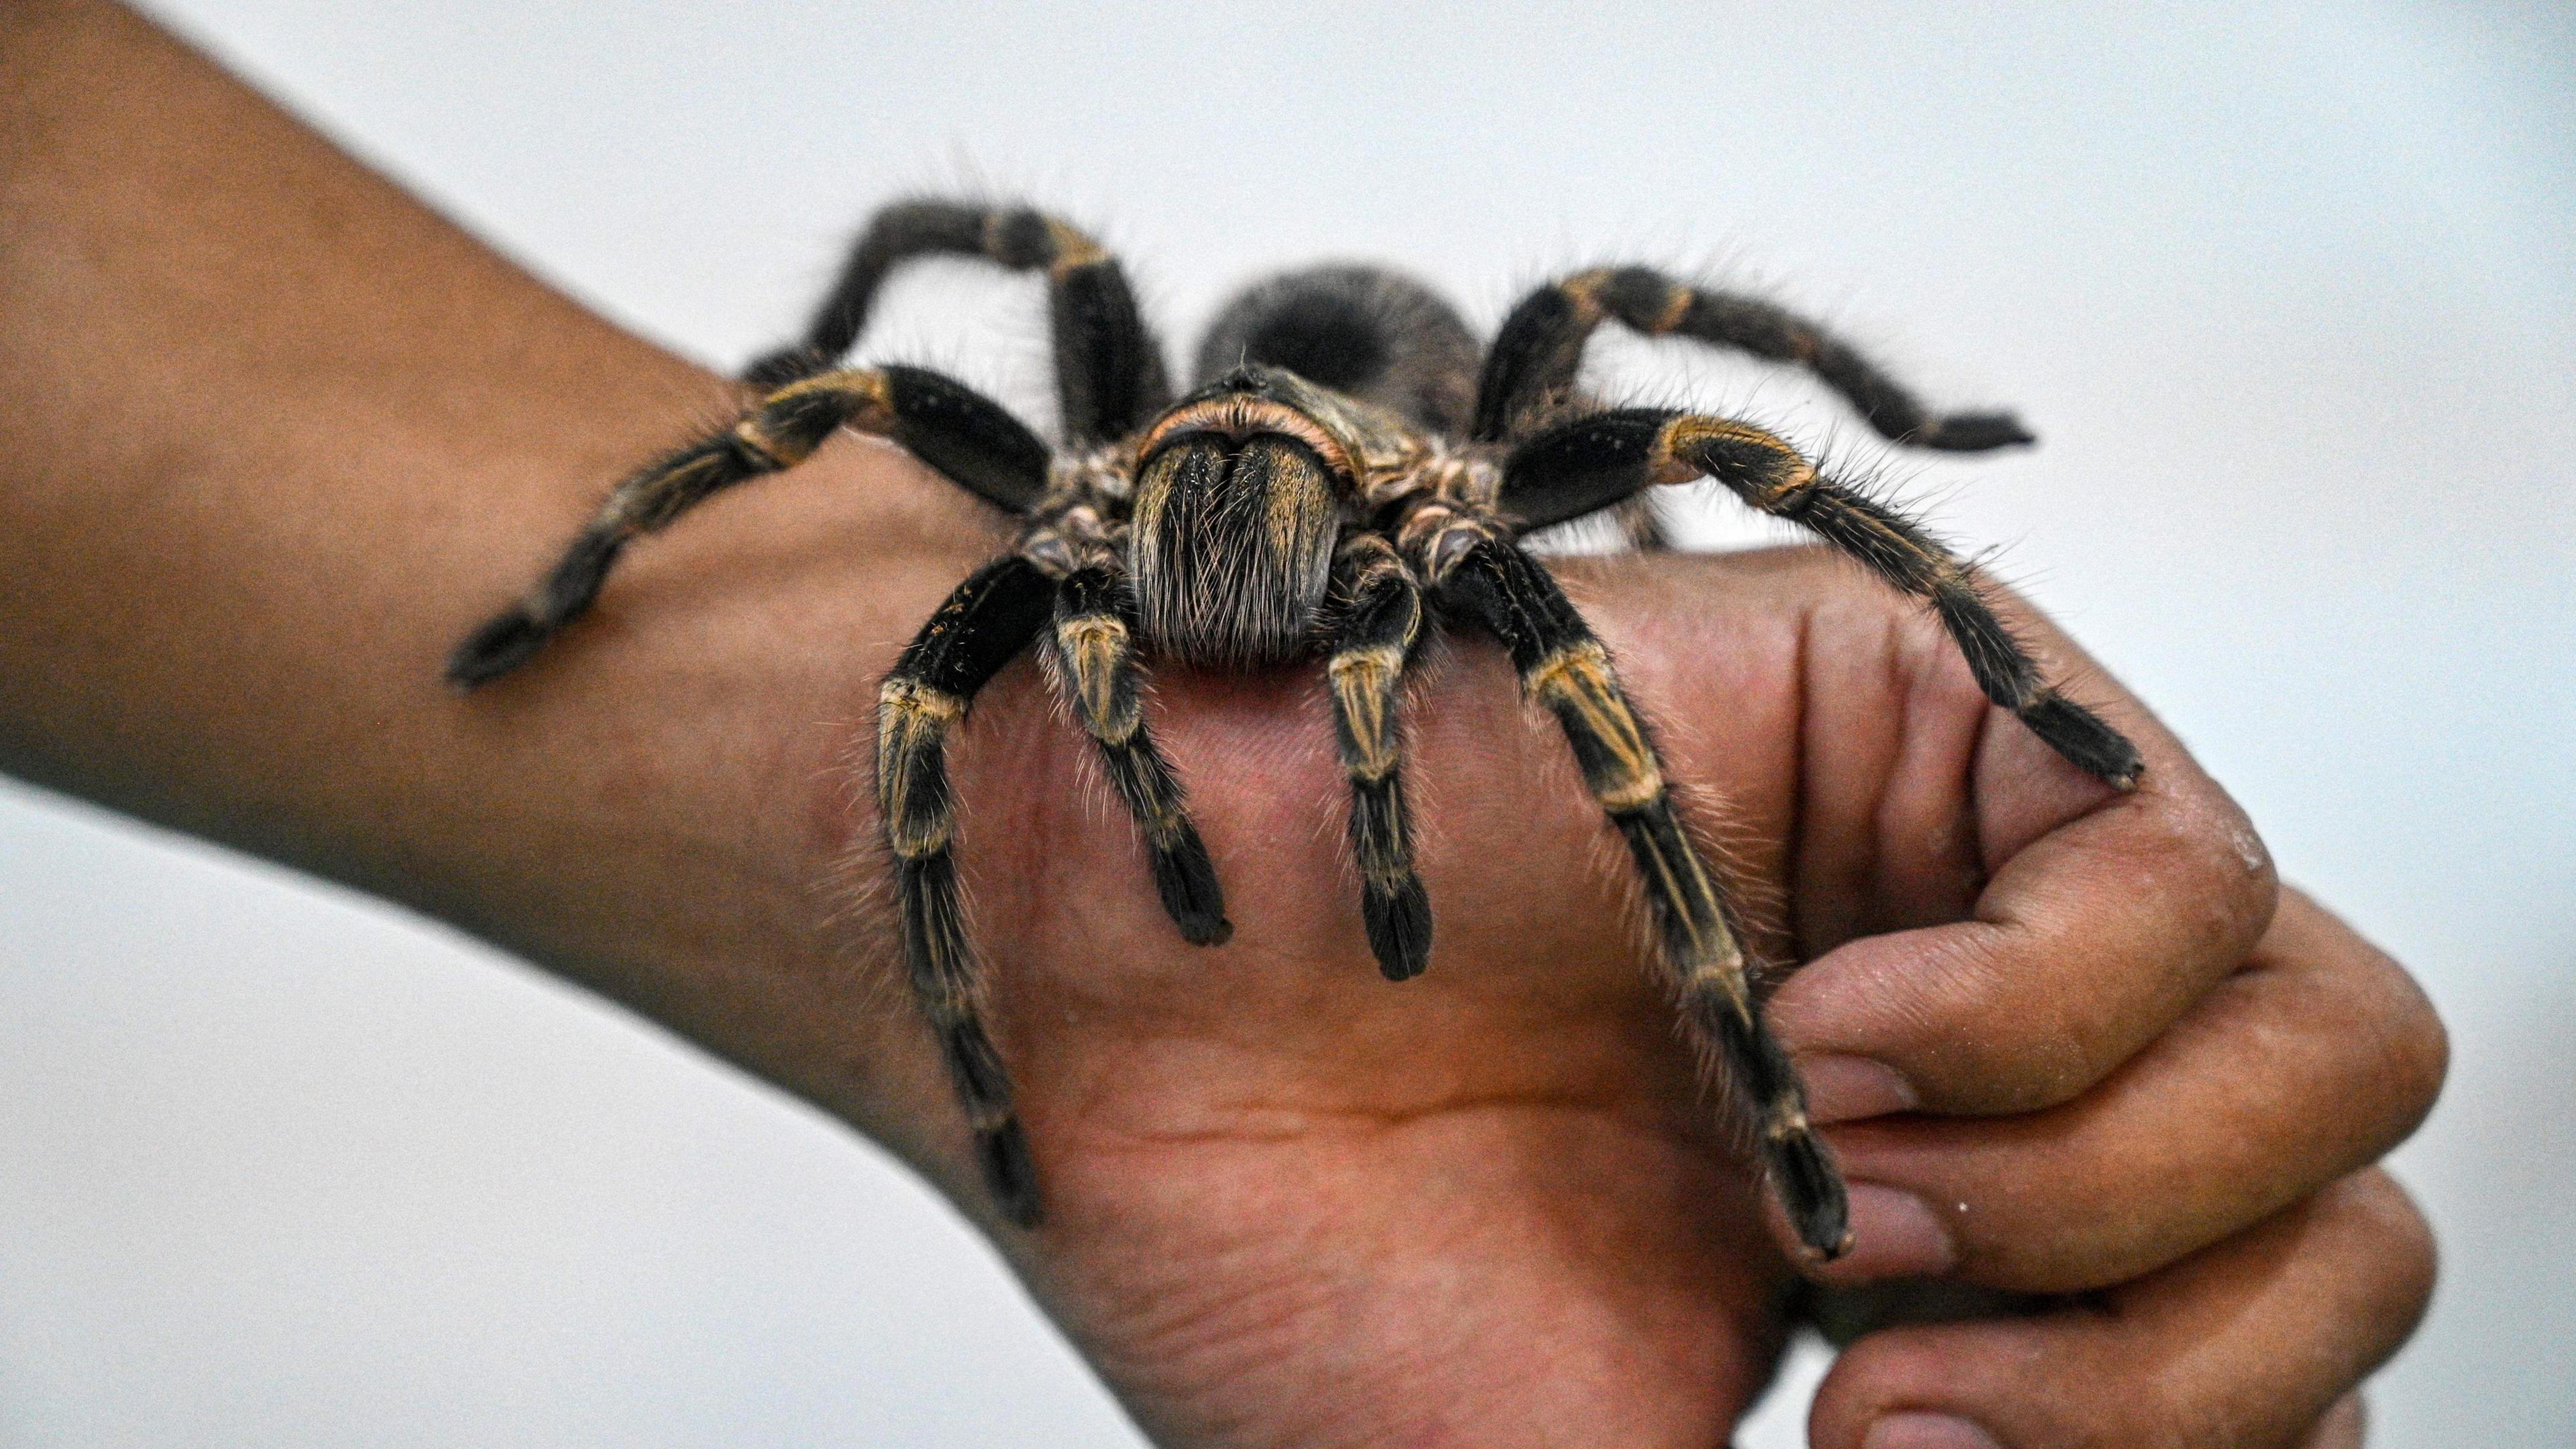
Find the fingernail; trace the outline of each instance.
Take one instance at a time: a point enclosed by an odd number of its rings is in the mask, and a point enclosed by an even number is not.
[[[1892,1278],[1939,1276],[1957,1265],[1957,1246],[1941,1216],[1926,1201],[1900,1189],[1877,1184],[1855,1183],[1849,1189],[1853,1251],[1828,1267],[1824,1276],[1839,1282]]]
[[[1902,1412],[1879,1418],[1867,1431],[1861,1449],[2003,1449],[1996,1439],[1972,1422],[1946,1414],[1919,1412]]]
[[[1912,1110],[1920,1104],[1912,1085],[1887,1064],[1861,1056],[1833,1054],[1801,1058],[1796,1065],[1806,1093],[1809,1121],[1818,1126]]]

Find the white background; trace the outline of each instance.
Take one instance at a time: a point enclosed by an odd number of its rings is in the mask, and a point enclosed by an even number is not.
[[[324,127],[556,282],[667,344],[727,366],[792,329],[860,216],[900,190],[968,183],[1035,196],[1107,229],[1180,339],[1251,274],[1332,254],[1393,260],[1437,280],[1489,328],[1517,287],[1564,263],[1633,255],[1774,287],[1880,348],[1940,399],[2018,405],[2046,437],[2033,453],[1896,475],[2154,702],[2250,806],[2283,864],[2421,972],[2452,1024],[2458,1061],[2441,1110],[2398,1161],[2440,1226],[2446,1274],[2430,1323],[2375,1391],[2383,1445],[2576,1445],[2576,826],[2576,619],[2565,594],[2576,558],[2576,25],[2565,9],[2304,5],[2243,14],[1986,6],[1933,20],[1854,5],[1799,6],[1797,19],[1689,10],[1281,8],[712,6],[181,0],[163,11]],[[0,1441],[10,1445],[1131,1445],[1119,1413],[947,1210],[845,1131],[525,968],[372,902],[0,783]],[[877,339],[1019,396],[1043,377],[1031,294],[950,280],[907,289]],[[1835,408],[1799,382],[1630,345],[1604,348],[1611,372],[1869,452]],[[1748,1445],[1798,1443],[1799,1405],[1775,1400]]]

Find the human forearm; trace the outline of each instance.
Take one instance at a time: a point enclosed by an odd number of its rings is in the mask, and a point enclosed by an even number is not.
[[[624,442],[613,433],[633,409],[577,406],[583,392],[705,385],[542,290],[145,25],[105,6],[13,7],[1,46],[0,377],[13,419],[0,479],[10,628],[0,635],[10,768],[141,813],[345,874],[370,875],[371,842],[345,822],[395,808],[384,773],[350,766],[391,751],[434,770],[456,754],[452,720],[421,709],[416,662],[434,644],[440,591],[419,585],[473,566],[477,542],[502,533]],[[563,426],[597,416],[586,437]]]
[[[688,657],[689,640],[614,655],[580,687],[457,699],[437,679],[442,655],[472,618],[508,594],[616,474],[730,397],[723,382],[613,328],[513,267],[142,21],[106,5],[15,5],[0,11],[0,387],[9,418],[0,492],[0,769],[404,900],[504,941],[790,1075],[740,997],[758,978],[713,984],[715,967],[812,951],[804,888],[764,863],[807,858],[760,833],[802,828],[834,742],[827,727],[782,741],[769,719],[832,723],[864,708],[818,674],[812,701],[746,700],[740,682]],[[885,512],[913,478],[890,453],[845,447],[817,464],[837,502],[799,510],[862,540],[908,532]],[[797,623],[847,633],[854,662],[913,605],[897,569],[877,591],[843,589],[844,617]],[[719,763],[654,736],[679,727],[728,742]],[[746,596],[703,628],[774,628]]]

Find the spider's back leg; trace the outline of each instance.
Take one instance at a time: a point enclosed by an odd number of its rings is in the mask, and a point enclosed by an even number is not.
[[[1573,388],[1585,343],[1602,320],[1616,320],[1642,335],[1687,337],[1804,368],[1839,393],[1884,437],[1913,446],[1953,451],[1980,451],[2034,440],[2008,413],[1933,413],[1874,362],[1815,323],[1763,299],[1697,288],[1649,269],[1631,267],[1580,272],[1535,290],[1509,313],[1487,357],[1479,385],[1473,437],[1502,440],[1532,411],[1566,396]]]
[[[1848,1202],[1844,1182],[1807,1117],[1803,1088],[1787,1055],[1760,1017],[1739,923],[1720,882],[1693,845],[1679,816],[1649,733],[1622,690],[1604,648],[1542,565],[1509,540],[1488,539],[1475,545],[1442,582],[1442,597],[1484,623],[1509,650],[1527,696],[1546,705],[1559,721],[1590,792],[1621,833],[1640,874],[1656,920],[1659,959],[1697,1044],[1726,1067],[1757,1118],[1756,1146],[1796,1233],[1810,1251],[1827,1260],[1849,1249]]]
[[[933,1029],[974,1133],[977,1157],[987,1186],[1006,1217],[1024,1227],[1036,1224],[1041,1208],[1035,1170],[999,1054],[984,1025],[985,973],[967,935],[951,846],[955,811],[944,758],[947,735],[989,679],[1031,642],[1048,617],[1057,586],[1033,564],[1013,554],[989,564],[956,588],[902,654],[880,691],[876,785],[884,840],[895,863],[901,931],[912,992]]]
[[[1148,330],[1121,265],[1086,233],[1057,218],[1029,208],[940,199],[916,199],[891,204],[875,215],[855,243],[836,280],[799,342],[753,361],[743,375],[753,383],[771,387],[831,366],[847,354],[861,336],[880,287],[899,266],[919,256],[974,256],[1015,271],[1042,271],[1047,277],[1058,390],[1067,435],[1076,442],[1108,441],[1136,430],[1170,400],[1168,378],[1159,343]]]
[[[1198,349],[1194,376],[1202,385],[1245,363],[1284,368],[1310,381],[1390,409],[1434,433],[1455,434],[1465,429],[1472,408],[1479,348],[1476,339],[1449,304],[1420,282],[1386,270],[1337,264],[1286,274],[1255,284],[1226,303]]]

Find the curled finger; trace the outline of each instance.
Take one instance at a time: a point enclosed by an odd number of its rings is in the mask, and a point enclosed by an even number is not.
[[[1846,1283],[1894,1273],[1941,1274],[1988,1287],[2062,1293],[2127,1281],[2235,1232],[2386,1154],[2424,1119],[2438,1092],[2448,1058],[2445,1036],[2430,1003],[2404,970],[2312,901],[2293,890],[2253,958],[2167,1033],[2090,1093],[2048,1111],[1998,1118],[1905,1115],[1843,1125],[1830,1134],[1864,1211],[1890,1226],[1824,1275]]]
[[[1821,1387],[1810,1417],[1811,1443],[1824,1449],[2050,1449],[2077,1444],[2156,1445],[2163,1449],[2291,1449],[2329,1425],[2328,1413],[2411,1334],[2429,1298],[2434,1270],[2432,1241],[2421,1214],[2384,1172],[2370,1168],[2253,1228],[2138,1281],[2025,1316],[1897,1327],[1864,1336],[1843,1353]]]

